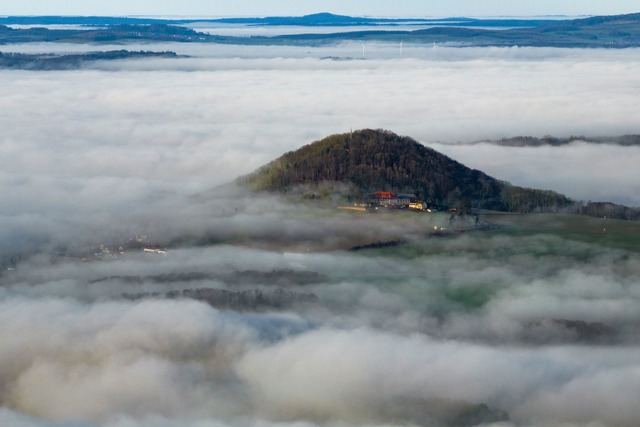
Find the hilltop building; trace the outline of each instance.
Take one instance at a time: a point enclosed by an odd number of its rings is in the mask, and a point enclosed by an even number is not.
[[[422,202],[418,202],[414,194],[395,193],[379,191],[367,195],[366,200],[367,206],[374,207],[381,207],[401,209],[413,208],[422,209],[424,204]]]

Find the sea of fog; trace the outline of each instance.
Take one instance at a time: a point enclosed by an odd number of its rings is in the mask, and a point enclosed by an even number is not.
[[[489,48],[348,43],[314,48],[157,44],[126,45],[129,50],[171,50],[190,57],[94,63],[76,71],[0,71],[0,253],[4,263],[0,281],[0,424],[12,426],[315,426],[456,424],[474,415],[504,425],[635,425],[640,416],[638,254],[547,236],[512,237],[483,234],[414,242],[405,248],[376,252],[317,251],[322,242],[358,233],[376,238],[380,226],[348,216],[318,216],[273,198],[215,189],[283,154],[328,135],[363,128],[382,128],[409,136],[468,165],[518,185],[556,190],[578,200],[604,200],[640,206],[640,148],[580,142],[561,147],[515,148],[475,142],[514,136],[614,136],[639,132],[640,50],[588,50]],[[222,310],[192,300],[122,299],[122,293],[165,292],[204,286],[229,290],[271,286],[228,279],[238,273],[292,270],[316,272],[322,280],[295,291],[314,293],[320,304],[262,312]],[[65,250],[81,251],[101,243],[116,243],[143,234],[164,242],[207,235],[219,246],[175,249],[162,256],[131,253],[110,260],[58,257]],[[282,242],[290,238],[301,242],[294,263],[279,250],[228,246],[224,239],[239,234]],[[34,53],[121,49],[126,46],[30,44],[3,46],[3,51]],[[191,271],[199,281],[179,279]]]
[[[430,239],[383,251],[285,253],[221,245],[204,248],[169,250],[166,255],[131,253],[114,259],[90,262],[39,255],[24,259],[3,275],[0,291],[1,424],[13,426],[249,426],[493,425],[500,426],[566,425],[631,426],[638,420],[640,385],[638,255],[550,236],[513,237],[475,232],[448,239]],[[267,294],[279,285],[268,279],[274,271],[314,273],[319,279],[305,285],[287,284],[287,291],[313,293],[318,299],[312,304],[256,312],[216,309],[195,300],[154,298],[127,300],[122,295],[143,292],[149,295],[203,287],[233,291],[258,289]],[[305,229],[326,236],[345,219],[337,218],[330,224],[308,222]],[[252,217],[253,232],[266,231],[276,220],[245,212]],[[286,228],[294,235],[296,223]]]
[[[577,200],[604,200],[640,206],[637,165],[640,148],[582,144],[559,148],[503,148],[463,143],[522,135],[533,136],[614,136],[637,133],[640,50],[589,50],[517,48],[455,48],[409,45],[367,44],[351,43],[316,48],[231,46],[212,44],[149,44],[126,46],[130,50],[172,50],[189,58],[95,63],[85,70],[57,72],[2,71],[0,126],[4,129],[0,147],[2,170],[7,180],[23,174],[33,180],[35,169],[39,180],[68,179],[83,187],[95,179],[136,180],[141,187],[152,182],[187,190],[205,190],[249,172],[285,152],[334,133],[363,128],[382,128],[412,137],[469,165],[516,184],[558,190]],[[23,44],[6,46],[6,51],[66,53],[102,49],[123,49],[122,45]]]

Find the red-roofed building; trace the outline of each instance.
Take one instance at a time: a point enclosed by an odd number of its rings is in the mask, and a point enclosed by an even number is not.
[[[370,206],[378,206],[394,208],[408,208],[411,202],[415,202],[415,195],[411,194],[397,194],[393,193],[380,191],[372,193],[367,196],[367,204]]]

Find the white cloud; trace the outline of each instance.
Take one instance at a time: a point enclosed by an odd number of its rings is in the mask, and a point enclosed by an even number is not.
[[[449,239],[431,239],[388,254],[333,252],[300,254],[294,263],[279,252],[228,246],[170,250],[166,257],[145,257],[131,253],[117,259],[88,261],[44,255],[18,259],[0,277],[0,424],[12,426],[60,426],[77,419],[77,426],[244,426],[381,425],[397,423],[398,411],[406,411],[401,422],[416,423],[480,403],[506,411],[518,425],[600,422],[605,425],[633,425],[640,416],[633,397],[639,395],[637,255],[548,236],[519,237],[465,235]],[[0,115],[0,255],[9,257],[35,249],[82,248],[110,239],[121,241],[147,231],[164,244],[180,237],[206,236],[220,243],[241,231],[275,247],[284,238],[297,250],[344,247],[353,236],[372,238],[414,237],[433,226],[436,216],[419,221],[386,223],[384,215],[366,218],[300,209],[294,211],[277,197],[246,198],[236,190],[211,190],[288,151],[327,135],[365,127],[390,129],[442,150],[458,160],[520,185],[554,189],[582,199],[608,198],[636,204],[638,148],[579,144],[558,148],[513,149],[493,146],[437,144],[518,135],[609,135],[637,132],[638,64],[633,51],[569,51],[545,49],[427,49],[405,46],[408,58],[395,58],[398,46],[370,45],[367,60],[320,60],[321,56],[361,56],[359,44],[319,49],[247,48],[222,46],[184,47],[196,58],[101,64],[86,70],[63,72],[1,71]],[[219,311],[196,301],[151,299],[124,302],[122,293],[160,292],[203,286],[228,290],[273,289],[274,283],[244,283],[236,278],[239,271],[270,272],[301,266],[318,274],[319,281],[293,290],[317,294],[321,304],[276,314]],[[179,274],[200,273],[190,280]]]
[[[40,257],[21,262],[11,275],[4,275],[0,303],[0,377],[2,402],[15,410],[0,415],[20,426],[39,425],[20,412],[63,423],[70,418],[97,425],[222,425],[370,425],[451,417],[472,405],[486,404],[493,409],[506,411],[517,425],[596,422],[606,425],[631,425],[639,414],[631,398],[640,392],[636,372],[640,363],[637,356],[638,291],[634,280],[639,260],[633,254],[547,236],[512,238],[480,234],[425,241],[388,256],[347,253],[311,253],[301,257],[307,271],[320,273],[320,282],[293,289],[318,294],[321,304],[280,314],[219,311],[198,302],[154,299],[122,301],[122,292],[157,292],[203,286],[231,290],[275,286],[237,282],[237,271],[270,272],[295,267],[281,253],[234,247],[175,250],[163,258],[131,256],[89,263]],[[588,330],[579,335],[562,321],[581,321]],[[180,273],[201,273],[205,279],[189,282]],[[597,411],[579,409],[586,398]],[[173,281],[159,280],[173,273]],[[615,386],[625,377],[625,387]]]

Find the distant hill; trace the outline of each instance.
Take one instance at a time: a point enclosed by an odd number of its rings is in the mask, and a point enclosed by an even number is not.
[[[246,43],[317,45],[338,40],[398,42],[403,41],[407,43],[426,44],[436,43],[457,46],[519,46],[581,48],[623,48],[640,46],[640,13],[621,15],[603,16],[554,22],[531,23],[530,27],[513,26],[520,27],[501,30],[478,28],[485,21],[481,20],[475,23],[467,22],[453,26],[445,23],[440,23],[430,28],[408,31],[362,31],[347,33],[286,35],[267,38],[254,37]],[[487,24],[495,25],[489,20]]]
[[[46,42],[87,43],[121,43],[145,41],[168,42],[207,42],[214,41],[214,37],[204,33],[200,33],[185,27],[162,24],[148,24],[142,25],[119,24],[102,28],[72,29],[49,29],[40,27],[21,29],[11,28],[0,24],[0,44],[15,43]]]
[[[290,26],[300,26],[315,27],[330,26],[334,27],[345,26],[372,26],[381,25],[390,26],[395,25],[436,26],[477,26],[501,28],[529,27],[559,22],[557,20],[541,19],[519,19],[515,18],[505,19],[478,19],[462,17],[438,18],[390,18],[368,17],[359,17],[340,15],[325,12],[306,15],[298,17],[286,17],[240,18],[221,18],[208,22],[256,25],[277,26],[281,25]]]
[[[0,17],[0,25],[27,25],[31,26],[42,25],[71,25],[98,26],[108,26],[124,24],[141,25],[157,24],[180,25],[201,23],[224,24],[234,24],[268,26],[300,26],[317,27],[328,26],[337,27],[341,26],[380,25],[408,25],[477,26],[503,28],[528,27],[551,23],[557,23],[559,20],[539,19],[520,19],[516,18],[500,19],[478,19],[462,17],[442,18],[389,18],[345,16],[325,12],[298,16],[241,17],[183,19],[94,16],[10,16]]]
[[[573,205],[573,200],[552,191],[521,188],[496,179],[480,171],[469,168],[450,158],[409,138],[381,130],[362,130],[344,134],[333,135],[283,155],[249,175],[239,178],[238,182],[256,191],[280,192],[287,193],[302,187],[312,191],[321,187],[344,189],[354,198],[360,198],[371,192],[384,191],[411,193],[433,205],[462,208],[467,207],[519,212],[527,212],[562,209]]]
[[[519,136],[489,141],[479,141],[475,143],[480,143],[484,142],[496,145],[516,147],[558,146],[566,145],[577,142],[583,142],[593,144],[605,144],[625,146],[640,146],[640,135],[636,134],[631,134],[614,137],[596,137],[574,136],[563,138],[559,138],[551,136],[546,136],[541,138],[528,136]]]
[[[438,20],[430,19],[403,19],[361,18],[321,13],[299,17],[230,18],[208,20],[169,20],[126,18],[74,17],[0,17],[0,33],[0,44],[34,42],[47,42],[122,43],[138,41],[219,43],[245,45],[291,45],[316,46],[347,41],[405,42],[419,44],[448,44],[452,46],[536,46],[578,48],[623,48],[640,46],[640,13],[559,21],[543,20],[447,18]],[[182,26],[199,22],[212,22],[218,24],[234,24],[272,26],[284,25],[313,27],[318,26],[345,27],[345,31],[326,34],[292,34],[288,35],[241,37],[214,35],[198,32]],[[86,25],[87,29],[11,28],[5,25],[43,25],[60,24],[65,22]],[[398,30],[392,31],[375,28],[380,25],[417,26],[415,31]],[[366,26],[372,29],[363,31],[348,31],[349,26]]]

